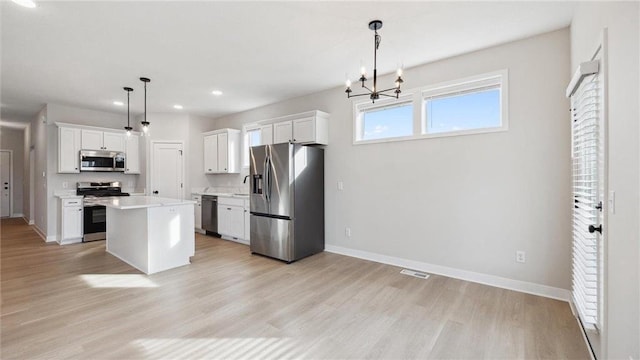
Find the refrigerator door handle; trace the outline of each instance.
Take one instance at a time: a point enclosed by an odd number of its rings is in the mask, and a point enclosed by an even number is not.
[[[268,203],[270,199],[269,198],[270,194],[269,193],[269,182],[270,176],[269,161],[269,157],[265,155],[264,168],[264,173],[263,188],[264,186],[263,192],[265,199]]]

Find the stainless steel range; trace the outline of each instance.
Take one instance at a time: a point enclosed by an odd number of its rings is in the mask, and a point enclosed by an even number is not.
[[[106,207],[96,203],[96,199],[100,198],[109,197],[130,196],[122,191],[120,182],[114,181],[112,182],[78,182],[76,194],[84,196],[83,204],[84,208],[83,230],[84,228],[83,242],[102,240],[106,239]]]

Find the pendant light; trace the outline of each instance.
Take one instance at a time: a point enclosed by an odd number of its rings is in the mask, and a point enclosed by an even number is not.
[[[143,127],[143,134],[144,132],[147,136],[148,134],[148,128],[150,124],[147,120],[147,85],[150,81],[150,79],[145,77],[140,77],[140,81],[144,82],[144,118],[142,122],[141,123]]]
[[[124,90],[127,91],[127,125],[124,129],[126,130],[126,134],[127,136],[131,136],[132,127],[130,125],[130,92],[134,89],[129,87],[124,87]]]

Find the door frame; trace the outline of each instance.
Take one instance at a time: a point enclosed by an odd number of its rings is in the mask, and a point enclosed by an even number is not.
[[[186,149],[183,141],[179,140],[151,140],[149,143],[149,147],[148,152],[149,156],[146,168],[148,176],[146,181],[147,187],[147,196],[153,196],[152,192],[153,186],[152,171],[154,156],[154,146],[157,144],[178,144],[182,146],[182,150],[181,171],[182,183],[183,185],[181,195],[181,199],[185,199],[186,189],[186,171],[185,167]]]
[[[14,216],[14,210],[13,212],[14,204],[14,178],[13,155],[13,150],[5,149],[0,149],[0,152],[5,152],[9,153],[10,172],[9,176],[10,188],[9,211],[9,218],[13,218]]]

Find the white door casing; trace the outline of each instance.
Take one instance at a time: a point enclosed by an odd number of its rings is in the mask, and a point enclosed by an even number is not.
[[[0,216],[3,217],[10,217],[12,214],[12,169],[12,152],[8,150],[2,150],[0,153],[0,182],[1,188],[0,209],[1,207]]]
[[[150,192],[149,196],[155,196],[167,198],[183,199],[183,189],[184,165],[183,146],[183,142],[161,141],[153,141],[151,147]]]

